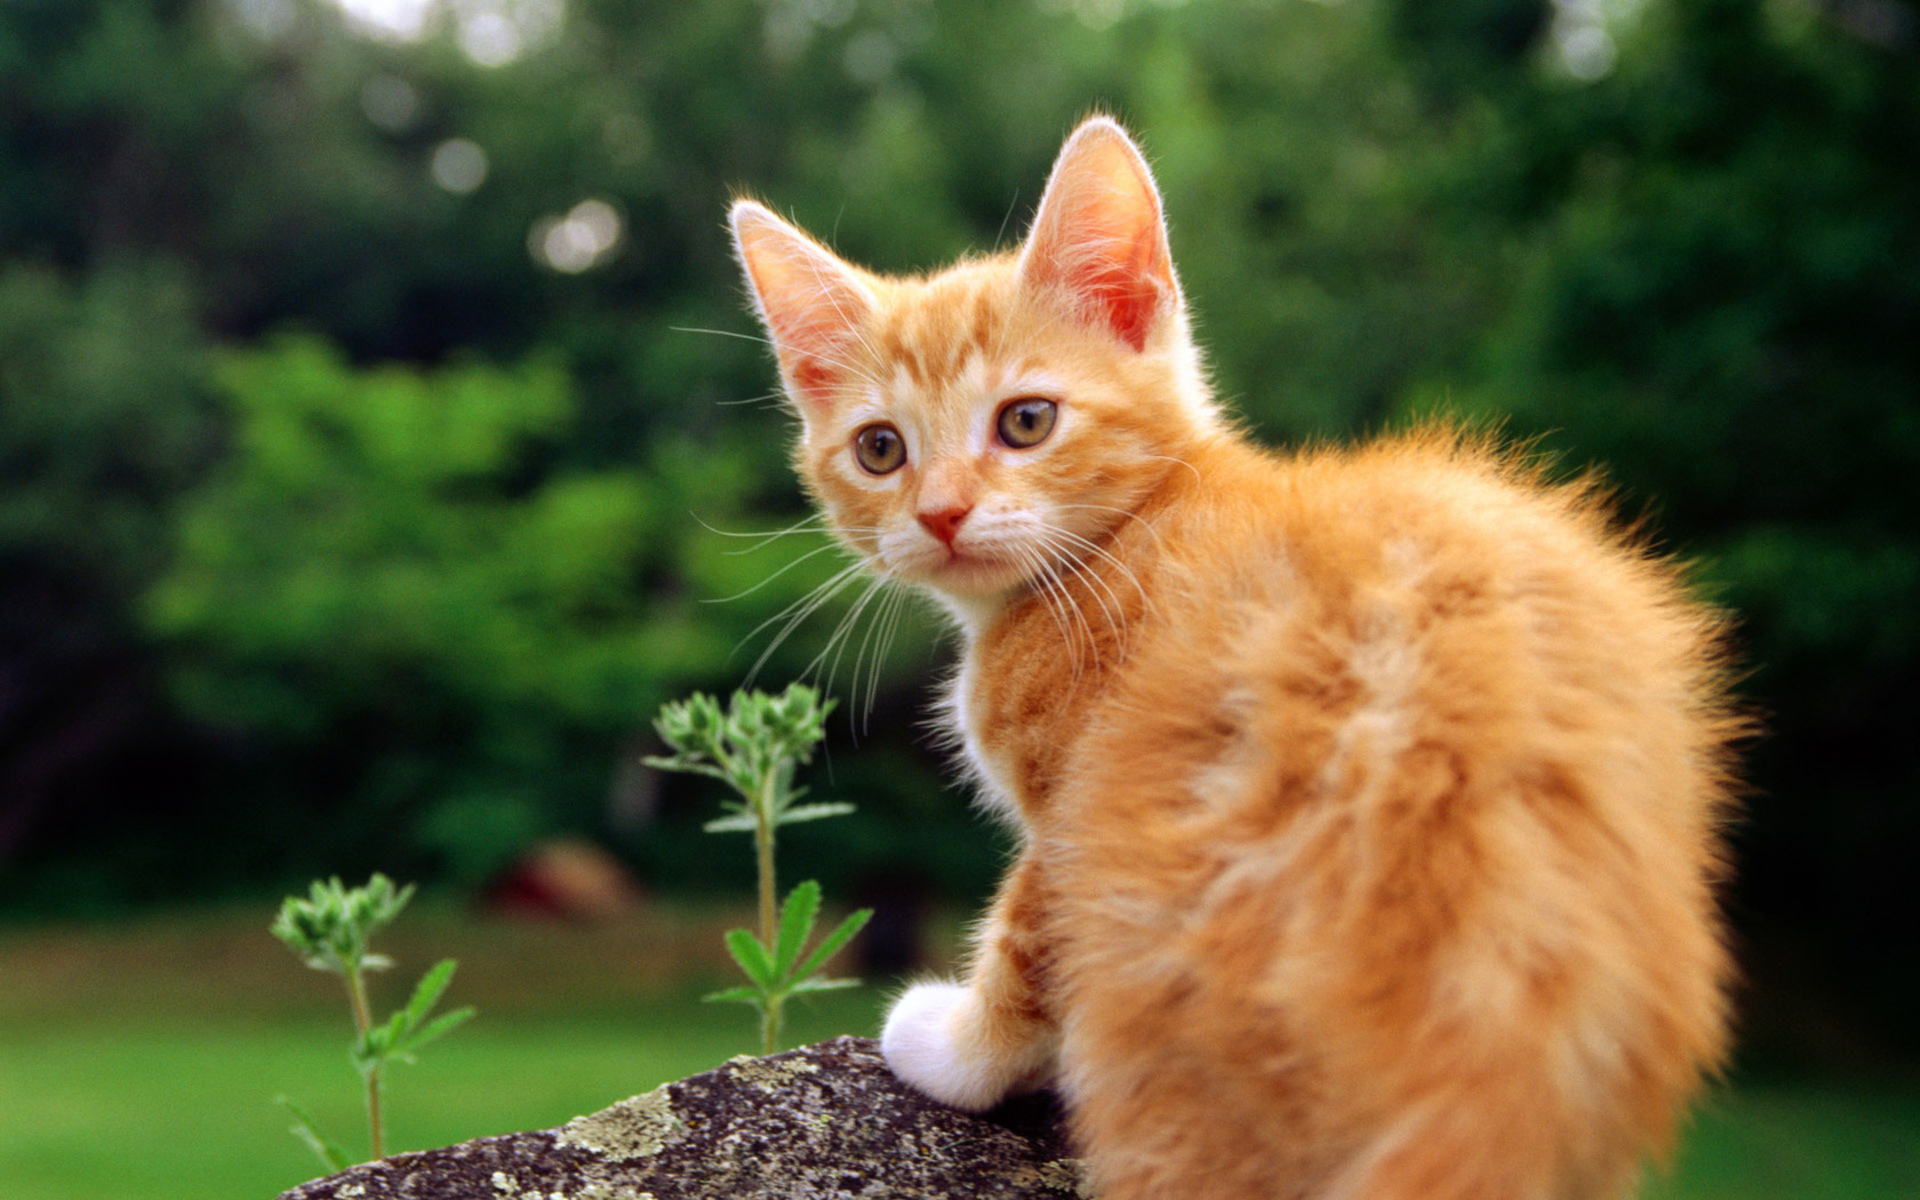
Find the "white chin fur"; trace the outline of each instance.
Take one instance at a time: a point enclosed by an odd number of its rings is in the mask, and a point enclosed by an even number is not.
[[[969,1112],[982,1112],[996,1105],[1012,1088],[1019,1072],[991,1062],[984,1049],[966,1045],[963,1040],[971,1021],[971,995],[965,987],[950,983],[920,983],[903,994],[890,1011],[880,1040],[883,1054],[896,1077],[939,1102]]]

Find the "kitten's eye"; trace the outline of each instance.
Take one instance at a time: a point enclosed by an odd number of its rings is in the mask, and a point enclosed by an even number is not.
[[[997,427],[1000,440],[1010,448],[1023,449],[1038,445],[1048,437],[1056,422],[1057,405],[1054,401],[1037,397],[1025,397],[1009,402],[1000,410]]]
[[[903,438],[893,426],[883,423],[869,425],[859,430],[854,437],[855,457],[865,471],[877,476],[889,474],[905,464],[906,454]]]

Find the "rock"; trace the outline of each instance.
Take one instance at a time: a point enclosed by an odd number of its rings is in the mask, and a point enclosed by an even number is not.
[[[441,1149],[392,1156],[284,1192],[281,1200],[831,1200],[975,1200],[1067,1200],[1084,1195],[1078,1161],[1071,1156],[1056,1103],[1046,1094],[1018,1098],[981,1117],[942,1107],[895,1080],[871,1039],[843,1037],[765,1058],[741,1058],[549,1130],[484,1138]]]

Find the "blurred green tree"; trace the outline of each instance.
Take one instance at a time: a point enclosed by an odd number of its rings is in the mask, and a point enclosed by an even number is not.
[[[592,821],[609,765],[603,756],[572,763],[582,742],[614,743],[683,681],[705,679],[732,648],[726,621],[693,604],[662,601],[649,579],[687,574],[669,504],[698,498],[686,473],[601,470],[540,471],[536,450],[563,433],[575,407],[564,375],[550,365],[507,370],[471,364],[424,372],[392,365],[357,371],[315,339],[286,338],[225,357],[218,375],[234,416],[234,446],[226,461],[179,506],[176,557],[148,596],[152,627],[177,648],[177,693],[201,720],[282,743],[334,742],[349,730],[379,730],[375,753],[358,755],[362,779],[341,798],[343,811],[380,814],[390,839],[436,851],[455,878],[475,885],[542,833]],[[391,757],[411,761],[408,784],[395,793]]]
[[[427,5],[419,33],[354,26],[332,0],[14,0],[0,7],[0,545],[0,852],[88,864],[104,888],[164,887],[166,849],[231,843],[232,876],[365,871],[375,831],[401,827],[418,851],[475,874],[532,829],[587,821],[657,700],[695,686],[729,689],[760,649],[748,633],[830,575],[827,554],[749,590],[822,543],[807,532],[762,544],[715,534],[779,528],[804,515],[771,415],[728,405],[767,398],[772,381],[723,238],[725,202],[744,185],[875,268],[916,269],[1017,237],[1060,137],[1087,108],[1107,107],[1140,130],[1166,191],[1177,259],[1223,394],[1272,440],[1342,436],[1438,409],[1501,421],[1581,465],[1596,460],[1734,608],[1772,735],[1758,752],[1739,899],[1748,930],[1790,931],[1890,997],[1920,974],[1868,931],[1920,915],[1900,868],[1920,838],[1920,774],[1901,747],[1915,715],[1920,339],[1920,20],[1903,0],[1645,0],[1641,3],[1216,0],[720,0],[689,6],[591,0],[501,5],[512,37],[476,40],[468,5]],[[905,641],[881,673],[870,745],[834,765],[864,802],[824,864],[794,854],[810,875],[911,857],[970,887],[992,871],[910,731],[928,640]],[[766,666],[769,681],[801,672],[839,618],[824,610]],[[175,670],[172,710],[148,683],[163,652]],[[159,777],[196,790],[141,804]],[[643,845],[662,880],[689,873]],[[83,833],[79,811],[125,818]]]
[[[134,260],[74,280],[30,264],[0,262],[0,861],[15,856],[74,791],[106,798],[119,792],[118,772],[128,768],[149,779],[170,779],[180,764],[167,746],[187,733],[172,715],[131,607],[166,562],[165,498],[190,485],[217,455],[217,424],[191,294],[165,266]],[[133,802],[102,798],[85,806],[87,823],[110,825]],[[106,874],[128,869],[127,856],[106,852],[96,860]],[[63,885],[71,903],[96,889],[70,877]]]
[[[1463,353],[1439,356],[1407,390],[1403,411],[1445,406],[1501,421],[1577,462],[1605,463],[1633,509],[1649,509],[1666,544],[1700,561],[1704,582],[1738,614],[1748,690],[1770,731],[1754,752],[1755,793],[1740,839],[1740,902],[1749,935],[1795,940],[1851,991],[1865,986],[1887,1016],[1903,1010],[1920,979],[1920,952],[1888,944],[1880,931],[1920,917],[1901,865],[1920,844],[1920,774],[1895,750],[1916,715],[1910,682],[1920,669],[1920,279],[1920,87],[1920,20],[1909,7],[1692,0],[1647,6],[1611,24],[1571,28],[1563,11],[1542,65],[1489,66],[1475,77],[1480,103],[1455,106],[1430,122],[1450,164],[1431,190],[1433,204],[1483,226],[1473,241],[1504,245],[1498,299]]]

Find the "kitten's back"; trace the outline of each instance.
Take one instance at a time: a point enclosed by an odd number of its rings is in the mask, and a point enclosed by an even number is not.
[[[1249,1178],[1302,1178],[1383,1195],[1484,1196],[1495,1144],[1515,1195],[1607,1195],[1669,1129],[1702,1068],[1724,1054],[1726,954],[1709,920],[1726,789],[1722,748],[1729,733],[1709,614],[1689,603],[1673,571],[1612,529],[1589,487],[1545,488],[1532,470],[1445,431],[1427,431],[1361,448],[1280,459],[1225,443],[1195,465],[1206,484],[1189,484],[1128,561],[1149,600],[1104,688],[1050,729],[1081,729],[1032,828],[1043,849],[1056,846],[1054,927],[1076,1117],[1120,1195],[1251,1195]],[[1018,667],[1035,693],[1075,687],[1061,662],[1051,682],[1027,660]]]

